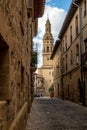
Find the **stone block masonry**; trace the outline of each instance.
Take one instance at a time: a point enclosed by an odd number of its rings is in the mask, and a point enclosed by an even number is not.
[[[31,34],[32,34],[30,27],[32,24],[32,17],[28,18],[27,14],[28,2],[30,1],[26,0],[22,0],[15,1],[17,0],[12,1],[8,0],[0,0],[0,130],[24,130],[25,128],[27,117],[28,111],[30,107],[28,107],[31,102],[32,101],[29,101],[31,95],[30,94],[30,68],[30,56],[32,40]]]
[[[33,73],[31,64],[32,44],[32,40],[35,35],[36,35],[37,31],[37,27],[38,17],[41,17],[43,13],[44,9],[44,4],[45,0],[39,1],[41,2],[39,5],[38,1],[30,0],[17,0],[19,1],[13,0],[0,0],[0,130],[25,130],[26,123],[27,119],[27,116],[30,111],[32,100],[33,95],[32,90],[32,80],[31,82],[32,77],[32,73]],[[37,14],[36,15],[36,16],[33,15]],[[41,11],[38,10],[40,9]]]

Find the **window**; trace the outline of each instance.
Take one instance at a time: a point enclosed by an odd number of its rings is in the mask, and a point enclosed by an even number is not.
[[[76,33],[76,37],[78,34],[78,16],[76,16],[75,21],[76,29],[75,27]]]
[[[84,18],[86,15],[86,0],[84,0]]]
[[[63,39],[62,46],[62,51],[64,54],[64,41]]]
[[[58,75],[59,73],[59,61],[58,63]]]
[[[62,61],[61,72],[64,73],[65,73],[65,59],[63,57]]]
[[[86,59],[85,60],[87,61],[87,38],[85,41],[85,57]]]
[[[49,53],[49,46],[47,46],[47,50]]]
[[[28,4],[29,8],[32,8],[32,0],[29,0]]]
[[[70,26],[70,43],[72,43],[72,26]]]
[[[78,66],[79,60],[79,45],[76,45],[76,63]]]
[[[72,75],[70,71],[69,76],[70,74],[70,79],[72,79]]]
[[[67,34],[65,37],[65,50],[67,50]]]
[[[85,41],[85,50],[87,53],[87,38]]]
[[[66,56],[66,72],[67,70],[67,54]]]
[[[49,57],[47,57],[47,60],[49,60]]]
[[[44,53],[45,51],[45,46],[44,48]]]
[[[24,86],[24,68],[25,67],[21,66],[21,92],[23,92]]]
[[[0,49],[0,101],[3,100],[1,101],[8,100],[9,100],[9,47],[8,49],[7,44],[5,44],[3,45],[4,42],[2,41],[0,41],[0,46],[1,44]]]
[[[40,81],[38,79],[38,85]]]
[[[71,66],[73,64],[73,60],[72,51],[71,49]]]

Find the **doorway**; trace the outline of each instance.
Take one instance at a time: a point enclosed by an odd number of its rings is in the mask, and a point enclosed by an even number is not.
[[[9,89],[9,50],[8,46],[4,40],[3,40],[1,36],[0,37],[0,100],[8,100],[9,98],[9,91],[8,93]]]

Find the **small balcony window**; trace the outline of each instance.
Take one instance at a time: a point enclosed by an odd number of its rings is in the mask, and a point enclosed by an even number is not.
[[[67,54],[66,56],[66,73],[68,69],[67,62]]]
[[[72,43],[72,25],[70,28],[70,43]]]
[[[86,15],[86,0],[84,2],[84,18]]]
[[[73,60],[72,51],[71,49],[71,66],[73,64]]]
[[[76,63],[78,66],[79,62],[79,56],[80,55],[76,54]]]
[[[49,52],[49,46],[47,46],[47,52]]]
[[[76,63],[78,66],[79,62],[79,45],[76,45]]]
[[[75,19],[76,31],[76,37],[78,34],[78,14]]]

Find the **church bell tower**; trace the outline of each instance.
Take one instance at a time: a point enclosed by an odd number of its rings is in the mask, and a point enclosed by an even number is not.
[[[52,60],[50,60],[50,58],[53,48],[53,44],[54,40],[51,32],[51,26],[50,21],[48,16],[46,21],[45,28],[45,33],[43,37],[43,66],[53,65],[52,64]]]
[[[43,57],[43,65],[42,65],[40,69],[39,67],[39,74],[43,75],[44,81],[44,86],[43,84],[44,88],[44,94],[45,96],[49,96],[49,91],[48,91],[50,87],[51,85],[52,87],[53,81],[53,60],[50,59],[53,49],[53,44],[54,40],[51,32],[51,24],[49,19],[48,16],[46,21],[45,28],[45,33],[43,37],[43,53],[42,51]]]

